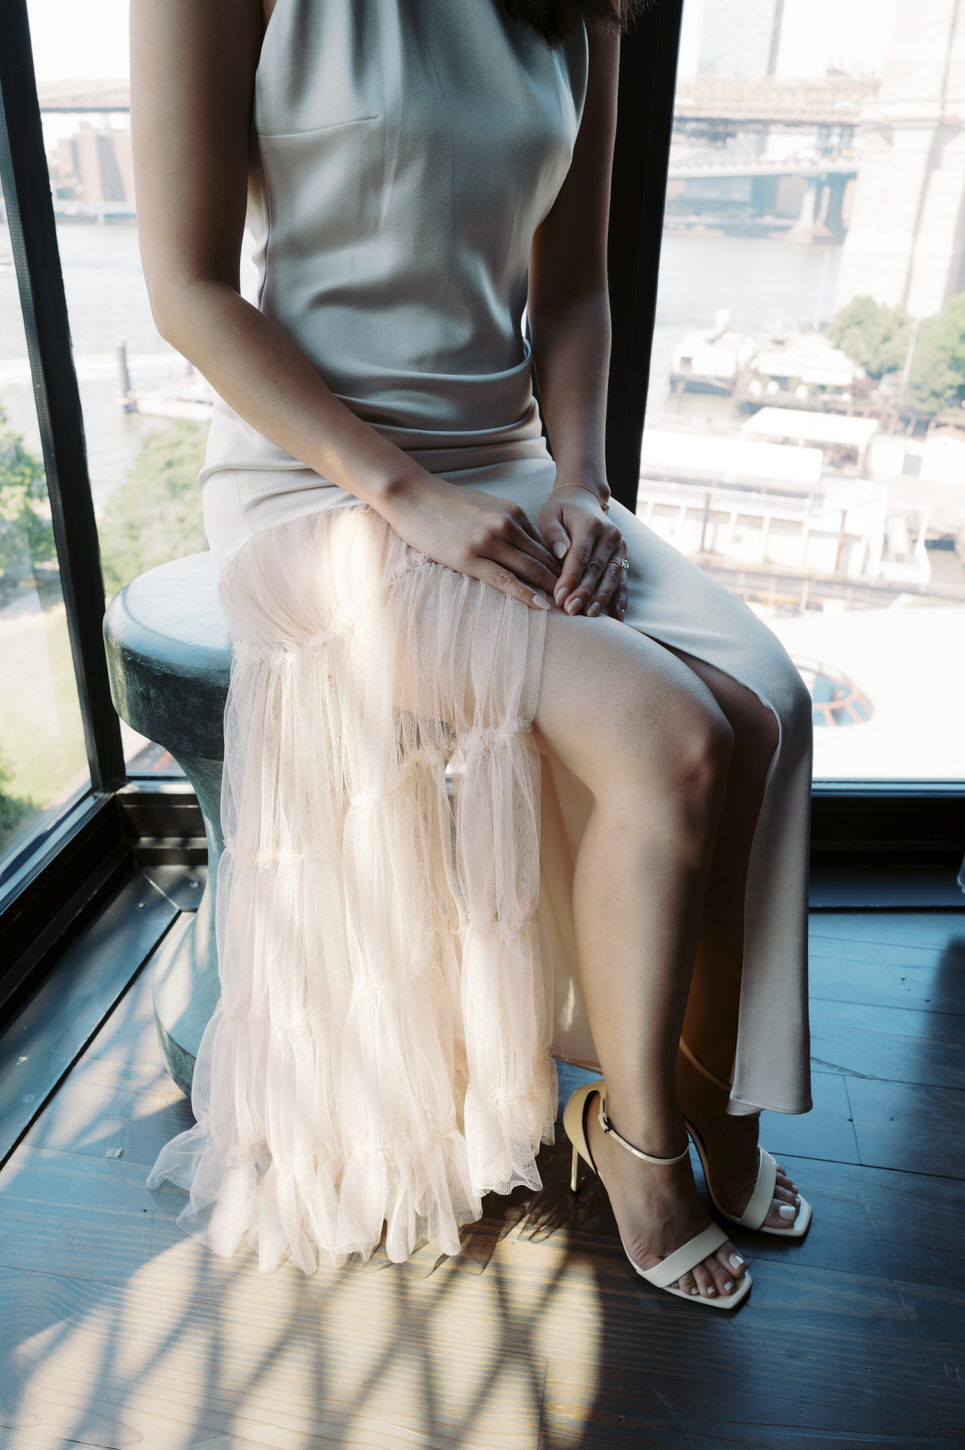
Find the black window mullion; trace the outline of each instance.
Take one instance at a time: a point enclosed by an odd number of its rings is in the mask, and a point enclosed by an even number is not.
[[[26,0],[9,0],[4,8],[3,42],[0,46],[0,171],[19,288],[66,613],[93,789],[110,790],[124,784],[126,773],[119,720],[111,699],[102,630],[105,601],[98,540],[88,469],[81,403],[72,352],[69,324],[31,49]]]
[[[660,0],[638,15],[621,40],[618,109],[608,241],[608,267],[612,325],[612,342],[607,405],[607,478],[615,498],[636,513],[642,442],[654,328],[683,0]]]

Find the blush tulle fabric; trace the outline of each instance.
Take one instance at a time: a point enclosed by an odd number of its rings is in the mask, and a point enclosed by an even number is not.
[[[167,1178],[190,1193],[176,1221],[227,1258],[246,1242],[256,1247],[262,1272],[290,1257],[306,1273],[317,1268],[319,1251],[337,1264],[353,1253],[370,1254],[383,1235],[388,1258],[403,1261],[425,1240],[455,1255],[460,1224],[479,1218],[483,1193],[540,1184],[535,1155],[554,1135],[556,1072],[551,1054],[551,990],[535,920],[539,891],[539,755],[532,737],[546,615],[412,549],[366,504],[295,517],[249,538],[219,575],[219,593],[233,643],[225,732],[222,820],[225,845],[217,880],[216,928],[222,992],[199,1046],[193,1085],[194,1126],[163,1146],[147,1182],[153,1188]]]

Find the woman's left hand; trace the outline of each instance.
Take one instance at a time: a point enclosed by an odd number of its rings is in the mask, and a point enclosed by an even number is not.
[[[621,531],[584,486],[558,484],[541,509],[537,519],[537,526],[548,547],[563,561],[560,576],[554,588],[554,601],[572,615],[583,609],[591,618],[607,607],[612,616],[622,621],[627,609],[627,571],[618,562],[627,556],[626,541]]]

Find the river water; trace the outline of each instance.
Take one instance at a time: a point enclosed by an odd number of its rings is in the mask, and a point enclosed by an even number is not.
[[[178,378],[188,369],[185,360],[158,336],[150,311],[134,225],[66,223],[58,231],[73,348],[81,395],[93,494],[98,504],[124,480],[146,430],[165,426],[165,420],[126,414],[120,403],[116,345],[125,339],[133,388],[151,388]],[[829,317],[840,249],[797,245],[783,241],[669,233],[664,236],[647,417],[654,422],[669,407],[678,418],[682,407],[696,418],[717,415],[722,425],[731,410],[728,400],[670,395],[668,375],[673,349],[683,331],[712,324],[716,308],[730,307],[732,326],[749,331],[774,324],[809,325]],[[10,424],[39,453],[40,445],[14,269],[0,268],[0,403],[6,410]],[[10,253],[9,233],[0,226],[0,256]],[[242,285],[249,296],[254,270],[248,265]]]

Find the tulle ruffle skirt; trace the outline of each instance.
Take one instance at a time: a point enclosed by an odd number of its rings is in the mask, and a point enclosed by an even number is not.
[[[164,1146],[150,1174],[149,1187],[169,1179],[190,1193],[177,1221],[226,1257],[246,1242],[257,1246],[262,1271],[290,1256],[305,1273],[316,1269],[319,1249],[337,1263],[352,1253],[369,1254],[383,1236],[388,1257],[402,1261],[424,1240],[457,1254],[459,1226],[481,1214],[481,1194],[540,1184],[535,1154],[553,1138],[556,1101],[550,978],[541,960],[536,916],[540,887],[540,763],[532,734],[546,615],[408,547],[373,508],[360,503],[294,517],[248,538],[219,575],[219,595],[232,638],[222,797],[224,848],[217,879],[216,922],[221,998],[200,1042],[191,1097],[196,1124]]]

